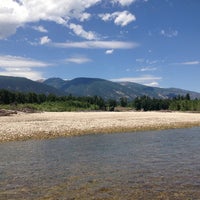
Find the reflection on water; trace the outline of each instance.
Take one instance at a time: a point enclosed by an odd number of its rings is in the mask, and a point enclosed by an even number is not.
[[[0,199],[31,199],[45,200],[66,199],[171,199],[200,199],[200,128],[193,128],[191,129],[183,129],[160,131],[141,132],[135,133],[90,135],[86,136],[38,141],[12,142],[0,144]]]

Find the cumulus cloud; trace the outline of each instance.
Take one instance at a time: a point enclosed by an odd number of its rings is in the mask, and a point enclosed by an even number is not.
[[[4,56],[0,56],[0,75],[8,76],[12,76],[25,77],[30,79],[35,80],[42,78],[42,73],[37,70],[34,69],[36,68],[47,67],[51,64],[40,61],[22,57],[13,56],[7,55],[2,55]]]
[[[100,14],[99,17],[104,21],[111,21],[113,20],[116,25],[125,26],[132,22],[136,20],[136,17],[128,11],[123,11],[121,12],[116,12],[109,14],[111,13]]]
[[[70,19],[76,18],[82,22],[90,17],[89,13],[87,13],[84,11],[102,0],[57,0],[56,2],[52,0],[47,0],[43,1],[39,0],[22,0],[18,1],[14,0],[7,0],[5,1],[1,1],[0,6],[0,39],[3,39],[15,33],[18,28],[23,26],[27,23],[33,22],[37,22],[41,20],[49,21],[53,21],[59,24],[66,25]]]
[[[51,42],[51,39],[47,36],[43,36],[45,37],[41,37],[40,40],[40,44],[42,45],[47,44]]]
[[[132,42],[113,41],[112,41],[86,41],[82,42],[75,42],[57,43],[51,43],[52,46],[60,48],[74,48],[91,49],[130,49],[135,48],[139,46],[139,44]]]
[[[82,13],[80,17],[79,17],[81,22],[82,22],[86,20],[90,19],[91,15],[92,14],[88,13],[84,12],[86,13]]]
[[[77,25],[73,23],[72,22],[69,26],[70,29],[73,30],[74,33],[79,36],[88,40],[94,40],[98,39],[98,37],[94,32],[90,31],[86,32],[88,31],[85,31],[81,25]]]
[[[79,64],[88,63],[86,62],[90,62],[93,61],[89,58],[82,56],[76,56],[72,57],[65,59],[65,62],[69,62]]]
[[[105,53],[108,54],[113,54],[114,50],[115,49],[109,49],[108,51],[107,49]]]
[[[47,33],[49,31],[42,26],[33,26],[32,28],[37,31],[44,33]]]
[[[133,21],[137,20],[136,19],[136,17],[132,14],[127,11],[122,11],[124,12],[117,12],[115,13],[116,17],[114,21],[114,22],[116,25],[125,26],[132,22]]]
[[[132,3],[136,1],[137,0],[112,0],[113,3],[118,3],[123,6],[128,6],[132,4]]]

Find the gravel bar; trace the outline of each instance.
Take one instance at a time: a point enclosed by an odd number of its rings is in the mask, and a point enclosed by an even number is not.
[[[37,139],[43,139],[59,137],[70,136],[74,136],[88,134],[107,133],[122,132],[130,132],[148,130],[156,130],[176,128],[183,128],[195,126],[200,126],[200,113],[169,112],[138,112],[131,111],[127,112],[54,112],[32,113],[19,113],[9,116],[0,116],[0,142],[20,140]]]

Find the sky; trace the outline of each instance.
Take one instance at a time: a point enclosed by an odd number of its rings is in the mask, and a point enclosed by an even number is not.
[[[68,80],[79,77],[85,77],[100,78],[115,81],[129,81],[156,87],[169,88],[173,87],[200,92],[200,0],[0,0],[0,75],[24,77],[34,80],[45,79],[52,77],[58,77]]]

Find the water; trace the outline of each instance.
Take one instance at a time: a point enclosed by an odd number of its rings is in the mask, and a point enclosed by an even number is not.
[[[171,199],[189,200],[200,199],[200,127],[188,129],[184,129],[131,133],[109,134],[90,135],[86,136],[36,141],[12,142],[0,144],[0,199],[40,200],[91,199]]]

